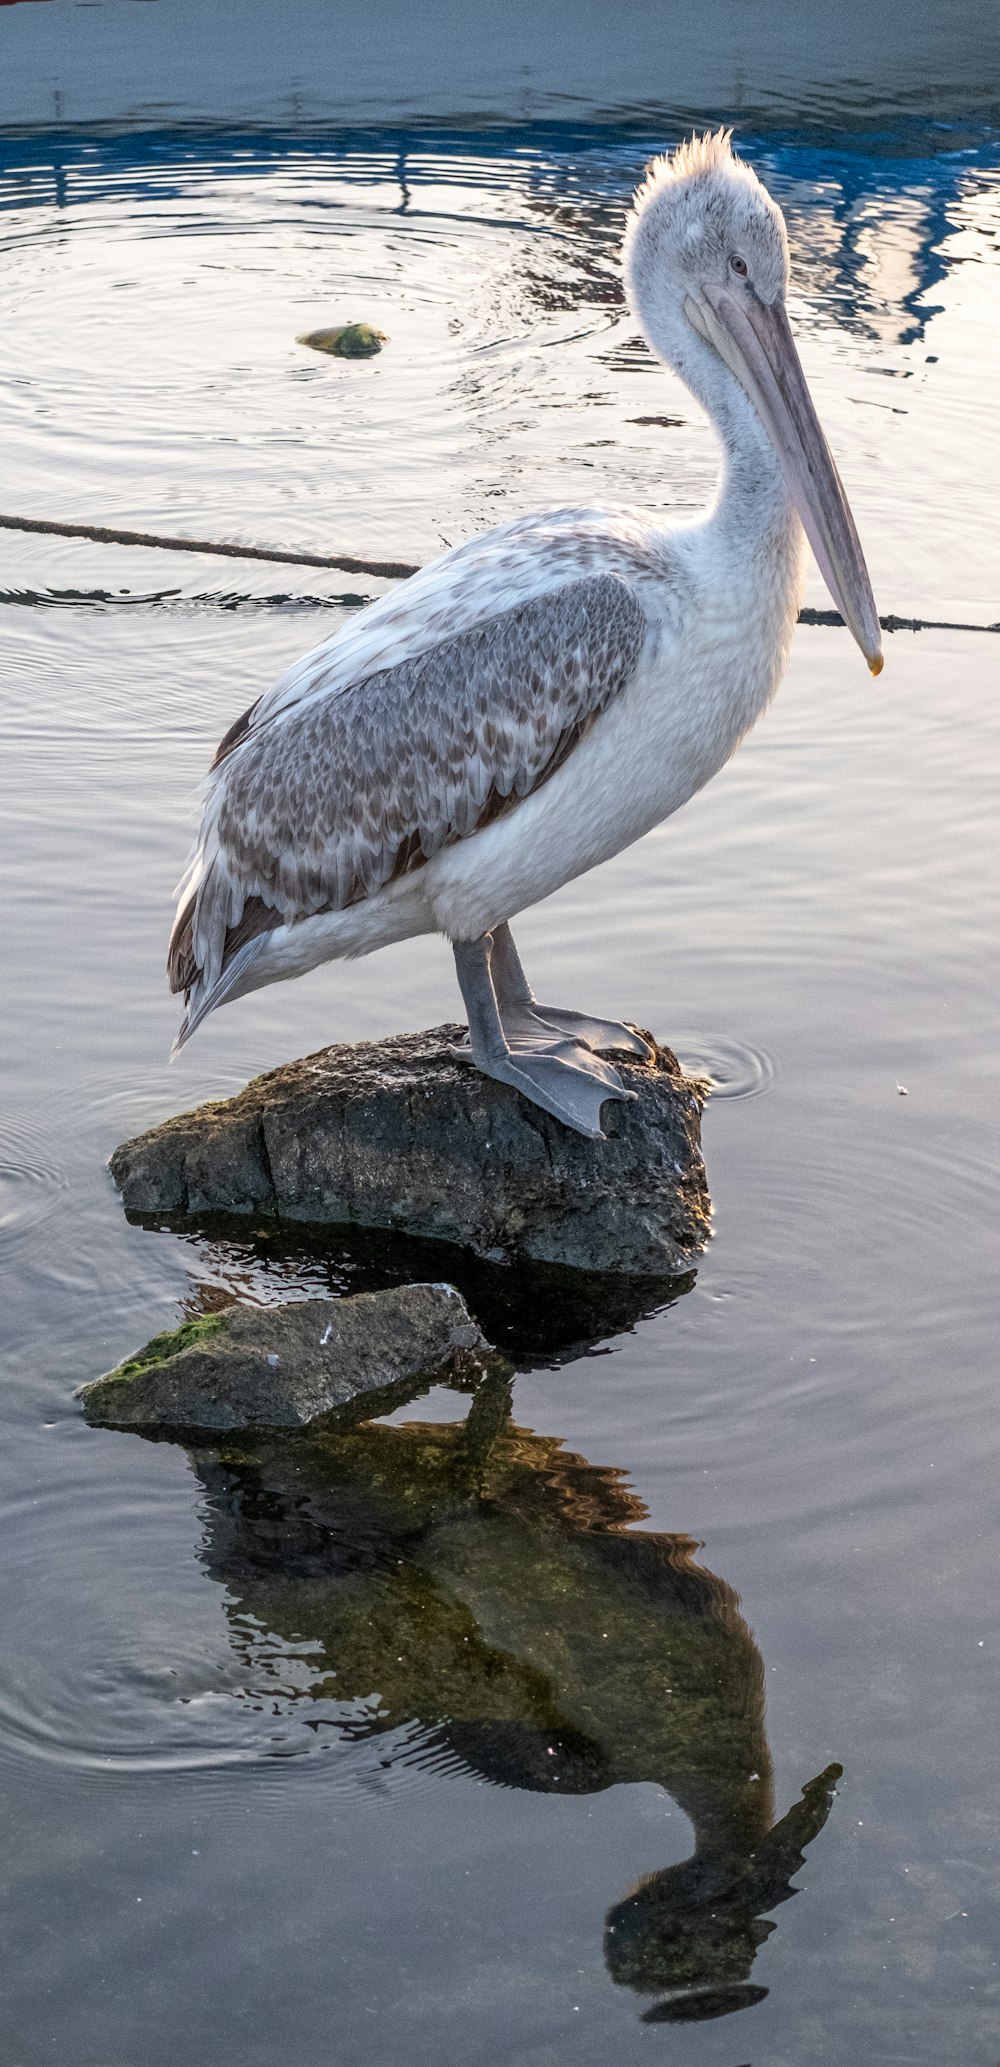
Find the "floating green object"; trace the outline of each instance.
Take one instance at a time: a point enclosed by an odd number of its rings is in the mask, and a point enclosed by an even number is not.
[[[311,348],[336,356],[350,358],[367,357],[376,354],[388,340],[385,333],[369,324],[362,322],[320,329],[299,336],[296,341]]]

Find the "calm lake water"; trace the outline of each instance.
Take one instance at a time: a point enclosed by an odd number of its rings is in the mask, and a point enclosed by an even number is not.
[[[171,1071],[163,955],[199,777],[230,718],[363,600],[357,578],[3,534],[0,1270],[4,1271],[0,1755],[7,1811],[1,2003],[11,2067],[331,2062],[720,2067],[1000,2061],[997,959],[1000,638],[979,630],[896,632],[876,684],[844,631],[803,626],[777,704],[728,769],[673,822],[519,923],[521,953],[554,999],[634,1017],[716,1080],[703,1131],[716,1233],[693,1282],[658,1300],[594,1299],[591,1319],[540,1311],[532,1284],[458,1277],[519,1364],[510,1407],[441,1392],[344,1443],[315,1438],[204,1454],[84,1427],[73,1389],[182,1316],[234,1292],[267,1301],[444,1266],[392,1250],[130,1229],[104,1167],[116,1141],[322,1043],[439,1023],[458,1009],[448,948],[427,940],[260,993],[217,1016]],[[34,134],[0,143],[0,435],[5,510],[418,560],[524,508],[598,499],[689,512],[710,494],[717,455],[692,402],[649,358],[622,303],[615,253],[630,192],[655,139],[592,128],[344,137]],[[771,131],[739,138],[789,215],[801,351],[855,509],[882,611],[989,626],[999,618],[1000,142],[984,128],[912,121],[867,137]],[[359,317],[389,333],[380,358],[350,365],[307,353],[296,333]]]

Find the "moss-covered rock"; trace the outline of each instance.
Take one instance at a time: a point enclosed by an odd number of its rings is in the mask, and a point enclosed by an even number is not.
[[[538,1109],[515,1091],[464,1065],[455,1048],[465,1029],[450,1025],[375,1042],[334,1046],[256,1078],[239,1096],[179,1116],[117,1148],[110,1169],[130,1215],[198,1218],[217,1212],[269,1220],[382,1228],[456,1244],[493,1263],[531,1261],[585,1271],[663,1279],[688,1271],[709,1230],[710,1203],[700,1145],[700,1117],[706,1086],[685,1075],[672,1051],[657,1046],[650,1062],[615,1055],[616,1066],[636,1102],[605,1107],[606,1137],[591,1142]]]
[[[295,341],[310,348],[335,356],[350,358],[368,357],[377,354],[388,341],[386,334],[368,323],[361,322],[319,329],[298,336]]]
[[[310,1300],[268,1309],[237,1304],[184,1322],[175,1332],[159,1334],[116,1369],[81,1389],[88,1420],[106,1426],[229,1430],[257,1426],[301,1426],[338,1408],[349,1414],[362,1401],[365,1413],[378,1412],[404,1386],[411,1397],[414,1381],[478,1376],[493,1354],[457,1291],[449,1285],[415,1284],[338,1300]]]
[[[186,1349],[202,1345],[223,1327],[224,1314],[220,1311],[190,1317],[174,1330],[161,1333],[150,1340],[144,1347],[122,1363],[106,1380],[132,1380],[175,1357]]]

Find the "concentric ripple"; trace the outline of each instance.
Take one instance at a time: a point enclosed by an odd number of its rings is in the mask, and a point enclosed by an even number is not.
[[[342,1746],[354,1733],[347,1705],[328,1698],[325,1659],[261,1630],[235,1644],[227,1634],[218,1589],[205,1593],[203,1576],[189,1556],[178,1555],[177,1487],[172,1481],[156,1486],[132,1484],[116,1506],[95,1495],[91,1481],[82,1479],[7,1503],[0,1518],[0,1543],[5,1567],[16,1579],[16,1606],[8,1633],[0,1698],[0,1763],[30,1760],[86,1775],[224,1770],[239,1765],[287,1766]],[[171,1574],[154,1622],[135,1612],[136,1586],[150,1599],[155,1570]],[[73,1518],[73,1563],[67,1571],[62,1553],[69,1513]],[[38,1602],[59,1596],[60,1612],[39,1623]],[[359,1742],[353,1764],[371,1764],[371,1747]]]
[[[771,1089],[776,1077],[776,1063],[768,1052],[734,1036],[711,1031],[682,1031],[673,1043],[680,1060],[689,1073],[705,1077],[710,1081],[712,1098],[744,1099],[766,1094]]]
[[[67,1189],[68,1177],[55,1156],[43,1128],[30,1115],[11,1115],[0,1121],[0,1264],[8,1262],[31,1238],[56,1205],[60,1193]]]

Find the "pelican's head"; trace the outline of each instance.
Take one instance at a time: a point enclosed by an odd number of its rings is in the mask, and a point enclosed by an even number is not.
[[[791,495],[831,594],[875,675],[882,667],[880,626],[865,562],[847,498],[811,399],[787,317],[785,299],[789,276],[788,244],[782,213],[750,168],[732,154],[728,132],[692,139],[671,155],[655,162],[635,198],[624,245],[624,264],[632,303],[654,347],[706,397],[719,388],[724,363],[754,407],[778,456]]]

